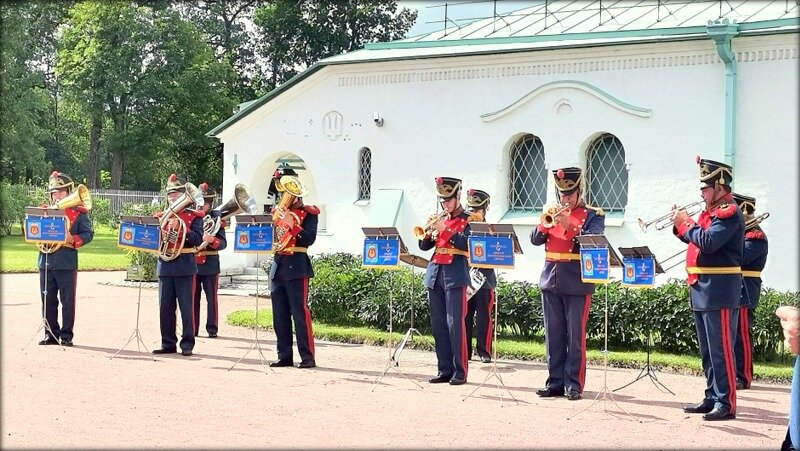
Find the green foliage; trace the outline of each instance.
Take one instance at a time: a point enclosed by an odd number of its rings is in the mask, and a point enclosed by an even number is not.
[[[103,198],[93,197],[92,202],[92,207],[90,215],[93,226],[103,225],[114,226],[112,219],[111,206],[110,200]]]
[[[32,199],[28,196],[28,187],[21,184],[11,184],[3,180],[0,184],[0,232],[5,235],[10,235],[12,232],[12,228],[15,224],[19,224],[23,220],[25,215],[24,210],[26,206],[35,205],[31,203]]]
[[[315,276],[310,285],[309,301],[315,320],[333,325],[348,326],[367,326],[386,331],[389,323],[389,300],[391,295],[395,310],[393,330],[402,330],[410,326],[410,311],[413,300],[415,327],[425,333],[430,331],[427,291],[422,284],[423,271],[413,271],[407,267],[394,270],[362,269],[360,256],[343,253],[317,255],[313,260]],[[609,349],[644,351],[646,338],[651,332],[654,349],[663,352],[696,356],[698,351],[694,321],[687,288],[683,281],[674,279],[660,286],[649,289],[635,289],[624,287],[618,281],[599,286],[593,297],[587,324],[587,339],[591,349],[603,349],[605,336],[605,303],[608,302],[608,335]],[[530,340],[543,338],[543,316],[539,286],[523,281],[507,282],[501,279],[497,287],[499,335],[511,339]],[[764,288],[753,327],[756,358],[760,361],[774,361],[780,356],[782,337],[780,326],[774,312],[779,305],[800,305],[798,293],[780,293]]]

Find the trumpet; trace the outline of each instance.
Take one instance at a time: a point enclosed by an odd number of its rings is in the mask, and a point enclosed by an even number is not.
[[[748,219],[745,223],[745,231],[747,231],[755,227],[770,216],[770,212],[766,212],[759,215],[759,216]]]
[[[64,210],[78,206],[82,206],[88,210],[91,210],[92,206],[92,197],[87,187],[83,184],[79,184],[76,189],[75,192],[60,200],[54,205],[47,208]],[[61,243],[47,244],[42,243],[38,245],[40,252],[48,254],[56,251],[60,249],[62,245]],[[69,218],[66,218],[66,228],[68,232],[70,228]]]
[[[545,207],[544,211],[540,217],[540,223],[543,227],[548,228],[552,228],[555,224],[556,219],[561,215],[565,214],[569,215],[570,211],[571,211],[569,205],[564,205],[556,204],[556,205]]]
[[[690,217],[700,212],[705,201],[700,200],[672,210],[668,213],[664,215],[646,222],[642,219],[638,219],[638,223],[641,229],[646,232],[650,226],[654,225],[656,230],[662,230],[668,227],[672,226],[672,216],[676,210],[685,210]]]
[[[430,216],[427,222],[424,226],[415,226],[412,230],[414,237],[419,240],[423,240],[427,235],[432,235],[434,230],[433,225],[442,220],[446,219],[450,215],[444,210],[437,214]]]
[[[245,186],[242,183],[235,185],[233,198],[224,204],[215,209],[219,214],[216,218],[209,215],[204,216],[203,221],[203,229],[205,234],[216,235],[221,227],[223,221],[226,221],[229,217],[244,210],[248,214],[257,214],[257,208],[255,199]],[[202,251],[209,243],[205,241],[195,248]]]
[[[205,203],[201,191],[192,184],[187,182],[185,186],[185,192],[179,197],[162,212],[160,219],[159,226],[166,238],[162,238],[159,243],[159,257],[165,261],[170,261],[175,259],[181,254],[185,240],[187,231],[187,226],[178,216],[178,214],[194,203],[198,209]],[[177,227],[171,226],[172,219],[177,219]]]

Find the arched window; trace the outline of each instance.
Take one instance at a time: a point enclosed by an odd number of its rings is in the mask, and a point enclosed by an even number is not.
[[[509,204],[511,212],[530,212],[541,209],[544,205],[546,198],[547,177],[544,161],[544,149],[541,140],[534,135],[526,134],[513,144],[510,154],[510,179]]]
[[[628,180],[628,174],[625,161],[624,147],[617,137],[611,134],[604,134],[592,142],[587,152],[587,201],[590,205],[602,208],[605,212],[623,212],[627,204]]]
[[[358,189],[358,200],[369,200],[371,195],[371,149],[364,147],[359,150],[359,166]]]

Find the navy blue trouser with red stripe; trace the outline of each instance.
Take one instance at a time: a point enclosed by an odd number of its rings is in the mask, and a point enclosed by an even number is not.
[[[490,288],[480,288],[468,302],[468,306],[466,318],[467,353],[468,359],[472,354],[472,341],[473,329],[476,333],[476,348],[478,356],[491,358],[493,325],[492,311],[494,304],[494,289]]]
[[[570,391],[583,392],[585,382],[586,364],[586,324],[591,303],[591,295],[566,295],[542,290],[545,336],[546,357],[548,368],[548,377],[545,385],[553,392]]]
[[[271,296],[273,320],[273,326],[277,339],[277,354],[279,360],[293,361],[292,346],[292,320],[294,325],[298,351],[302,362],[315,362],[315,350],[313,334],[311,313],[308,307],[308,278],[288,280],[272,280],[271,291]]]
[[[713,402],[716,408],[727,408],[732,413],[736,413],[736,397],[734,344],[736,337],[738,309],[727,309],[704,311],[694,311],[694,316],[697,332],[703,370],[706,376],[707,382],[704,402],[709,403]]]
[[[162,340],[162,349],[177,350],[176,319],[176,308],[180,310],[182,325],[182,335],[180,343],[181,350],[188,351],[193,350],[195,344],[194,331],[194,316],[192,303],[194,286],[194,275],[186,276],[159,276],[159,302],[160,328]]]
[[[211,336],[217,335],[218,329],[218,274],[196,275],[195,287],[193,297],[194,325],[194,335],[198,336],[200,325],[200,303],[202,291],[205,293],[207,304],[207,312],[206,331]]]
[[[736,366],[736,381],[741,383],[746,388],[750,388],[753,378],[753,351],[752,326],[755,317],[754,310],[747,307],[740,307],[738,317],[738,332],[734,347]]]
[[[448,290],[445,289],[442,275],[443,271],[440,271],[433,289],[428,289],[428,296],[431,322],[438,364],[438,376],[465,379],[467,378],[468,370],[467,339],[465,321],[467,303],[466,296],[466,287],[459,287]]]
[[[75,317],[75,295],[77,283],[77,270],[47,270],[47,278],[45,282],[45,270],[40,270],[39,274],[42,303],[45,317],[55,339],[72,341],[73,337],[73,329]],[[62,308],[62,325],[58,320],[58,313],[59,297]],[[50,332],[45,330],[45,338],[51,338]],[[46,289],[47,295],[43,294]]]

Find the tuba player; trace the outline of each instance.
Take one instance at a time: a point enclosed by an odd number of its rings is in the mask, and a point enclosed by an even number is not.
[[[87,209],[81,205],[65,208],[64,213],[69,222],[69,229],[66,235],[66,243],[51,253],[39,252],[38,261],[40,286],[44,315],[51,330],[45,330],[45,337],[38,345],[51,345],[60,343],[65,346],[73,346],[75,313],[78,261],[78,249],[93,240],[93,232]],[[74,182],[67,174],[54,171],[50,174],[48,186],[51,203],[53,206],[72,193]],[[59,296],[62,309],[62,324],[58,323],[58,312]]]

